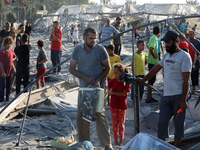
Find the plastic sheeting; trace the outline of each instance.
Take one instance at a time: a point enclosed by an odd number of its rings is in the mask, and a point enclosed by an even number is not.
[[[200,11],[194,6],[193,5],[181,4],[152,4],[146,3],[148,4],[144,4],[140,6],[138,5],[135,7],[135,9],[136,7],[139,12],[143,12],[152,14],[152,15],[156,14],[161,15],[184,15],[199,14]]]
[[[146,133],[140,133],[138,134],[123,147],[122,150],[179,150],[179,149],[157,138]]]

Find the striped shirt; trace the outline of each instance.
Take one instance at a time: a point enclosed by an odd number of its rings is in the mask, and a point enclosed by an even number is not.
[[[101,37],[101,41],[102,41],[110,37],[114,34],[120,33],[115,29],[116,28],[110,25],[108,26],[103,26],[100,32],[101,33],[102,33]],[[112,39],[106,41],[102,43],[101,44],[101,45],[106,46],[112,43],[111,42]]]

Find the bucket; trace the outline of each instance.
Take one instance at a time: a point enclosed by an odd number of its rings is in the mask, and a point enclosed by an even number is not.
[[[98,89],[97,94],[96,107],[95,112],[101,112],[99,113],[103,112],[104,104],[104,89],[100,88],[79,88],[79,93],[81,94],[85,91],[93,91],[97,89]]]

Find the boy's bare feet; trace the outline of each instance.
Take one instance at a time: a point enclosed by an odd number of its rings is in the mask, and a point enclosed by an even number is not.
[[[118,145],[118,140],[115,140],[114,144],[117,145]]]

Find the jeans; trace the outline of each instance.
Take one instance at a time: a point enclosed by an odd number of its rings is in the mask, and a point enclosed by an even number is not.
[[[123,45],[119,44],[115,44],[115,48],[114,52],[115,54],[120,55],[121,51],[121,46]]]
[[[21,70],[17,69],[16,76],[16,94],[19,94],[20,93],[21,79],[23,79],[23,82],[24,88],[28,85],[29,81],[29,69]]]
[[[177,112],[180,108],[181,98],[182,98],[182,94],[178,95],[168,96],[163,96],[161,100],[160,111],[159,115],[158,128],[158,138],[163,139],[167,138],[169,137],[168,132],[169,125],[171,121],[172,117],[174,117],[175,134],[174,132],[174,134],[176,138],[182,138],[184,135],[184,127],[185,115],[185,111],[179,114],[181,115],[177,116]]]
[[[0,102],[3,102],[4,100],[4,90],[6,87],[6,101],[10,100],[9,99],[11,88],[11,76],[9,76],[5,78],[4,79],[1,75],[0,78]]]
[[[60,63],[61,58],[62,50],[51,50],[51,59],[53,67]],[[60,72],[61,70],[61,66],[57,67],[57,72]],[[54,73],[56,73],[56,67],[54,70]]]

